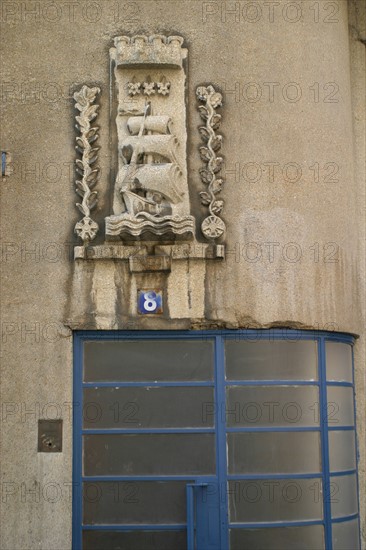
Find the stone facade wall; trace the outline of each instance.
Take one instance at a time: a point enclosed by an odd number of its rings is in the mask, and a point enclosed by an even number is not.
[[[365,499],[365,429],[364,406],[365,372],[364,319],[365,289],[364,285],[365,113],[364,101],[365,17],[359,2],[332,1],[334,12],[323,2],[263,2],[213,2],[167,0],[51,2],[2,2],[1,148],[6,154],[7,174],[2,178],[1,193],[2,276],[1,280],[2,376],[2,548],[69,549],[71,537],[72,423],[72,329],[146,329],[259,328],[280,327],[347,332],[358,336],[355,348],[356,390],[359,435],[361,504]],[[223,217],[227,227],[225,260],[182,259],[173,261],[170,273],[131,273],[127,261],[73,259],[73,247],[80,244],[72,229],[80,217],[75,207],[75,112],[72,96],[83,84],[100,87],[99,132],[99,203],[94,217],[102,229],[111,210],[114,176],[115,123],[111,111],[109,50],[115,36],[158,33],[182,35],[189,51],[187,85],[188,178],[192,213],[200,224],[205,214],[197,193],[203,190],[198,171],[203,166],[198,153],[200,142],[196,87],[210,82],[223,93],[222,124],[224,166]],[[57,454],[37,453],[37,419],[63,417],[64,427],[63,453]],[[165,313],[157,319],[136,314],[136,290],[150,286],[165,290]],[[198,230],[197,243],[206,242]],[[103,244],[102,232],[94,244]]]

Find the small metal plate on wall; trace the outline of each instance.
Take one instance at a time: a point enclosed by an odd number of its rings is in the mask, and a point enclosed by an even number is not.
[[[38,452],[62,452],[62,419],[51,420],[45,419],[38,419]]]
[[[143,289],[138,289],[138,314],[163,314],[163,290]]]

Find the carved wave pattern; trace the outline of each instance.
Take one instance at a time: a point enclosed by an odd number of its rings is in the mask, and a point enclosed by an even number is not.
[[[132,236],[138,237],[145,232],[149,232],[155,235],[161,236],[173,233],[176,235],[184,235],[191,232],[194,236],[195,228],[195,219],[191,216],[182,217],[166,216],[161,218],[145,213],[137,218],[126,218],[114,220],[112,216],[106,219],[106,234],[112,236],[117,236],[123,233],[127,233]]]

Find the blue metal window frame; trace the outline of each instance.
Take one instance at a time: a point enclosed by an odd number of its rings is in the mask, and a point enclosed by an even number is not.
[[[175,429],[138,430],[138,433],[217,433],[216,456],[216,476],[159,476],[165,480],[189,480],[198,482],[218,480],[219,487],[227,486],[229,480],[272,479],[295,479],[318,478],[322,480],[323,492],[323,520],[243,523],[229,524],[228,519],[228,503],[220,497],[220,541],[222,550],[227,550],[229,546],[229,529],[242,528],[291,527],[313,525],[324,525],[325,550],[332,550],[332,524],[359,519],[359,495],[358,499],[358,512],[349,516],[336,518],[331,518],[330,482],[333,477],[355,474],[358,494],[358,452],[355,409],[353,426],[329,426],[327,410],[327,387],[332,386],[354,387],[353,346],[355,340],[353,336],[345,333],[318,331],[302,331],[290,329],[242,329],[236,330],[180,331],[75,331],[73,354],[74,367],[73,382],[73,523],[73,550],[82,550],[82,530],[104,530],[113,531],[146,529],[151,530],[181,530],[187,527],[180,524],[158,525],[96,525],[82,526],[82,483],[87,480],[96,481],[111,481],[156,480],[157,476],[94,476],[82,478],[82,433],[106,433],[110,430],[82,430],[82,396],[83,388],[96,386],[101,387],[116,387],[116,382],[82,383],[83,345],[85,341],[147,340],[191,340],[213,340],[215,365],[214,382],[159,382],[158,386],[214,386],[216,403],[225,395],[225,387],[232,385],[254,386],[285,385],[310,385],[319,387],[319,400],[320,422],[319,427],[287,427],[227,428],[220,416],[220,407],[216,407],[215,428],[183,430]],[[320,431],[322,468],[320,473],[295,474],[233,475],[228,474],[225,447],[221,442],[226,441],[227,432],[264,432],[285,431]],[[272,341],[276,340],[289,341],[311,340],[317,342],[318,356],[318,380],[311,381],[297,380],[273,380],[226,381],[225,376],[225,365],[224,348],[226,340]],[[356,469],[342,472],[330,472],[329,457],[329,432],[337,430],[351,430],[355,432],[356,450]],[[326,381],[326,353],[325,348],[327,340],[352,345],[352,382],[340,382]],[[123,386],[145,386],[147,382],[129,382],[119,384]],[[136,433],[136,430],[124,430],[113,430],[113,433]],[[154,381],[147,384],[154,385]],[[361,548],[360,534],[359,543]]]

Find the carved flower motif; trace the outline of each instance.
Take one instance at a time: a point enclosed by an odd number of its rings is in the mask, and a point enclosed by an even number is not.
[[[94,239],[97,234],[99,228],[98,224],[89,217],[86,216],[80,221],[76,223],[75,227],[75,231],[78,236],[84,241],[89,241]]]
[[[206,87],[201,86],[197,88],[196,93],[197,96],[199,100],[204,101],[206,101],[208,97],[208,92]]]
[[[211,104],[213,108],[217,108],[217,107],[222,105],[222,96],[220,93],[216,92],[213,86],[209,85],[207,88],[208,96],[208,100],[210,104]]]
[[[158,94],[164,95],[164,96],[169,94],[170,90],[171,83],[170,82],[162,83],[164,82],[161,82],[157,83],[157,88]]]
[[[135,82],[128,82],[127,86],[128,90],[128,94],[131,96],[134,96],[140,93],[141,82],[133,83]]]
[[[222,96],[220,93],[216,92],[213,86],[209,85],[207,88],[203,86],[198,87],[196,91],[197,96],[200,101],[204,101],[210,104],[214,109],[222,105]]]
[[[208,238],[217,238],[223,235],[225,231],[226,227],[224,222],[218,216],[211,215],[204,219],[201,226],[202,231],[204,235]]]
[[[217,108],[217,107],[222,105],[222,96],[220,93],[216,92],[209,97],[209,101],[213,108]]]
[[[100,88],[96,87],[90,88],[88,86],[84,85],[79,91],[74,93],[73,97],[76,102],[76,108],[81,111],[85,107],[90,103],[93,103],[96,97],[96,95],[100,92]]]
[[[144,90],[144,94],[149,96],[155,94],[155,88],[154,90],[155,82],[150,82],[152,83],[146,82],[144,82],[143,85]]]

